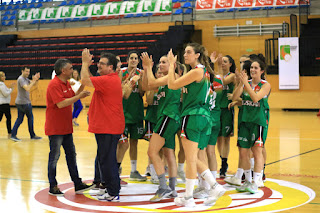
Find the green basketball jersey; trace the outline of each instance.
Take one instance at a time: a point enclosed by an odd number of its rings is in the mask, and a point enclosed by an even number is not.
[[[167,85],[163,86],[160,86],[159,88],[157,97],[159,105],[158,108],[158,119],[164,115],[169,117],[175,120],[176,121],[180,122],[180,113],[179,109],[180,103],[181,89],[175,90],[173,90],[169,89]]]
[[[221,108],[220,108],[222,96],[223,88],[223,83],[221,78],[219,75],[215,75],[214,80],[210,87],[210,96],[209,94],[210,99],[209,106],[210,106],[211,114],[212,125],[215,126],[220,120]]]
[[[242,114],[241,118],[242,122],[246,122],[255,123],[261,126],[266,127],[268,126],[269,105],[268,104],[268,94],[256,103],[253,102],[248,92],[244,89],[243,93],[242,94]],[[253,90],[257,93],[259,92],[261,88],[267,81],[263,80],[261,80],[259,84],[254,87]],[[252,80],[248,81],[252,88]]]
[[[234,89],[234,85],[233,83],[229,83],[231,84],[223,85],[223,93],[221,103],[221,108],[228,108],[229,103],[231,103],[231,100],[228,100],[227,94],[230,93],[232,94]],[[231,74],[230,72],[223,77],[225,78]]]
[[[209,102],[210,75],[207,71],[205,67],[200,64],[195,67],[198,68],[202,68],[204,72],[204,78],[199,82],[192,82],[191,84],[187,85],[182,89],[183,93],[183,100],[182,107],[181,116],[192,115],[203,115],[209,117],[210,117]]]
[[[132,91],[128,99],[123,99],[123,109],[125,117],[125,123],[137,123],[144,119],[144,111],[143,100],[140,94],[138,86],[138,82],[137,82]],[[123,78],[123,82],[129,75],[127,68],[122,68]],[[137,68],[135,75],[139,75],[141,71]]]
[[[154,93],[153,103],[152,105],[148,105],[146,112],[145,119],[143,120],[146,120],[152,123],[156,124],[158,120],[157,114],[158,108],[158,101],[157,96],[158,92]]]

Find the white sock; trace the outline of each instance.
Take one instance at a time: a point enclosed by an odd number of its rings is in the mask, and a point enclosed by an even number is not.
[[[149,166],[150,169],[151,177],[156,178],[157,178],[157,175],[155,170],[153,164],[150,164],[150,168]]]
[[[235,176],[236,178],[241,179],[242,179],[242,178],[244,171],[242,168],[238,168],[236,173]]]
[[[247,170],[244,170],[246,181],[250,182],[251,184],[252,180],[252,176],[251,169]]]
[[[178,163],[178,171],[184,171],[184,163]]]
[[[186,179],[186,182],[185,187],[186,185],[185,196],[187,198],[192,198],[193,196],[193,192],[195,184],[197,180],[198,179]]]
[[[209,190],[210,188],[210,186],[200,175],[199,173],[198,176],[199,183],[198,187],[204,188]]]
[[[205,171],[201,173],[201,177],[210,185],[210,187],[214,186],[216,183],[216,181],[209,169],[205,170]]]
[[[212,174],[215,180],[216,180],[217,171],[211,171]]]
[[[258,172],[253,172],[253,181],[256,183],[262,179],[262,174]]]
[[[254,168],[254,158],[250,158],[251,169],[253,170]]]
[[[137,169],[137,160],[131,160],[131,172],[135,172]]]

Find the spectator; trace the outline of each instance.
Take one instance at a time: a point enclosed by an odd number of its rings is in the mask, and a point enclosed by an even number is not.
[[[22,69],[22,73],[19,77],[17,81],[18,93],[16,100],[15,99],[16,106],[18,110],[18,116],[16,121],[12,130],[12,134],[10,139],[16,142],[18,142],[22,140],[18,138],[17,137],[17,132],[19,127],[23,121],[24,115],[26,115],[28,119],[28,127],[31,139],[36,140],[42,139],[42,137],[37,136],[34,132],[34,119],[32,111],[32,107],[30,99],[30,92],[32,88],[36,85],[40,77],[40,73],[36,73],[36,74],[32,76],[32,80],[28,79],[28,77],[30,74],[30,68],[28,67],[23,67]]]
[[[4,84],[6,77],[4,72],[0,71],[0,123],[1,121],[4,113],[5,114],[7,121],[6,121],[8,136],[9,140],[11,136],[11,130],[12,132],[11,125],[11,117],[10,106],[11,94],[16,83],[11,83],[9,86],[9,88]]]

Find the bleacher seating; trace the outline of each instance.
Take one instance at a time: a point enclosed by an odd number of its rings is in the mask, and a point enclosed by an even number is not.
[[[20,74],[20,66],[29,66],[33,72],[40,72],[42,78],[50,78],[55,61],[59,58],[67,58],[71,60],[75,68],[80,68],[81,62],[81,53],[84,48],[89,48],[96,61],[103,50],[120,56],[123,64],[126,64],[126,57],[128,52],[132,50],[147,51],[153,56],[154,61],[158,61],[160,57],[168,52],[170,48],[176,49],[180,44],[181,48],[184,42],[189,42],[193,28],[193,24],[191,27],[185,26],[171,26],[167,32],[134,33],[126,34],[95,35],[87,36],[75,36],[63,37],[45,38],[23,39],[14,40],[4,47],[0,48],[0,70],[4,70],[8,79],[16,79]],[[96,71],[96,66],[91,66],[93,73]],[[34,23],[38,24],[39,21]]]
[[[183,13],[183,9],[178,9],[172,14],[175,15],[179,15]]]
[[[226,12],[234,12],[238,10],[238,8],[231,8],[226,10],[228,11]]]
[[[126,53],[133,49],[147,50],[152,45],[162,36],[166,33],[162,32],[157,32],[155,33],[146,33],[111,35],[79,36],[51,38],[21,39],[16,40],[13,44],[9,45],[5,48],[0,49],[0,69],[5,70],[15,70],[17,71],[21,64],[29,66],[34,70],[37,70],[41,72],[42,77],[49,77],[54,63],[58,58],[65,57],[71,59],[76,65],[81,63],[81,52],[83,48],[90,48],[93,54],[97,57],[103,51],[108,51],[126,57]],[[38,24],[39,21],[34,21],[33,24]],[[88,19],[79,20],[78,21],[84,21]],[[67,21],[76,21],[71,19]],[[40,20],[45,24],[44,20]]]
[[[185,3],[180,7],[183,8],[188,8],[192,7],[191,2],[187,2]]]
[[[177,0],[172,2],[172,11],[168,10],[167,12],[163,12],[159,11],[155,12],[146,12],[139,14],[135,14],[103,16],[99,17],[100,16],[86,17],[65,17],[60,19],[67,19],[62,22],[70,22],[70,21],[74,22],[86,20],[90,19],[95,20],[99,20],[119,18],[127,18],[125,19],[141,17],[160,16],[176,14],[175,15],[187,14],[191,14],[194,10],[189,8],[194,8],[195,4],[192,0]],[[16,2],[7,6],[1,4],[0,10],[4,11],[6,12],[2,12],[2,18],[5,16],[12,17],[13,15],[18,16],[18,24],[17,26],[29,24],[33,25],[36,23],[43,24],[58,23],[63,21],[57,20],[51,20],[48,18],[34,22],[33,17],[30,21],[30,13],[27,20],[19,20],[19,11],[28,9],[49,7],[53,5],[45,3],[53,0],[31,0],[27,1]],[[61,2],[58,2],[57,6],[68,6],[90,4],[94,3],[115,2],[124,1],[122,0],[65,0]],[[7,21],[5,20],[1,19],[1,21]],[[65,27],[65,25],[62,26]]]
[[[239,11],[248,11],[250,9],[248,8],[240,8]]]
[[[189,8],[187,9],[182,13],[187,14],[192,14],[193,10],[192,8]]]
[[[174,3],[173,8],[174,9],[182,8],[181,7],[181,3],[177,2],[178,3]]]
[[[256,11],[261,10],[261,7],[255,7],[251,8],[251,11]]]
[[[227,11],[227,9],[219,9],[214,12],[218,13],[222,13]]]

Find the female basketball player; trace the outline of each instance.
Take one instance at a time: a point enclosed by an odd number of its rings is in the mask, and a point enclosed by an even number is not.
[[[193,197],[193,191],[197,176],[197,170],[201,175],[201,177],[207,181],[210,186],[209,197],[204,202],[205,205],[214,205],[217,199],[222,196],[225,192],[224,188],[216,182],[208,168],[205,164],[198,159],[198,150],[206,147],[208,142],[209,136],[211,132],[209,102],[209,97],[210,75],[207,69],[211,70],[205,48],[197,43],[191,43],[186,46],[184,56],[185,63],[191,66],[191,70],[180,78],[176,79],[174,73],[174,64],[176,61],[177,57],[173,55],[172,50],[168,53],[168,59],[170,64],[168,78],[168,87],[173,90],[178,89],[183,87],[183,98],[181,115],[182,119],[181,134],[183,147],[185,152],[186,160],[186,192],[184,196],[175,198],[175,204],[181,206],[193,207],[195,204]]]
[[[271,86],[267,81],[263,80],[264,78],[266,68],[265,63],[260,60],[254,60],[250,69],[251,80],[248,80],[248,76],[243,70],[239,75],[241,83],[236,89],[233,96],[233,100],[238,99],[241,94],[242,100],[242,113],[238,136],[238,145],[240,148],[241,167],[245,170],[249,170],[250,166],[249,153],[251,148],[253,152],[255,164],[254,163],[253,181],[244,183],[245,190],[251,193],[256,193],[258,190],[258,183],[262,178],[262,172],[264,165],[263,149],[266,139],[268,127],[269,115],[268,97],[271,90]]]

